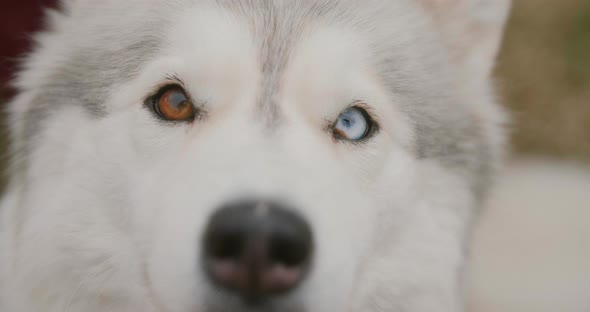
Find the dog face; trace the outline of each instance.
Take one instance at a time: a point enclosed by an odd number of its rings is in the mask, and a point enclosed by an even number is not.
[[[16,207],[9,231],[18,245],[6,263],[16,263],[4,273],[15,286],[5,290],[7,306],[16,311],[104,310],[127,311],[379,311],[384,310],[421,311],[435,308],[455,312],[461,304],[457,279],[465,233],[473,210],[484,191],[497,155],[499,114],[490,98],[487,77],[493,56],[483,57],[476,49],[457,52],[446,12],[467,12],[459,4],[403,1],[245,1],[95,2],[79,0],[65,5],[65,13],[54,16],[54,31],[39,38],[41,49],[30,58],[18,84],[22,92],[13,104],[15,147],[27,153],[6,206]],[[437,32],[437,22],[448,28]],[[488,32],[495,34],[501,22]]]

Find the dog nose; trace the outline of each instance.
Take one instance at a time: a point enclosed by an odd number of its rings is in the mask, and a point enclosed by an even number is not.
[[[313,246],[311,229],[304,219],[292,211],[276,203],[266,201],[247,200],[227,204],[216,211],[209,221],[204,237],[204,263],[207,274],[214,283],[239,295],[248,302],[255,302],[288,292],[300,284],[304,278],[310,265]]]

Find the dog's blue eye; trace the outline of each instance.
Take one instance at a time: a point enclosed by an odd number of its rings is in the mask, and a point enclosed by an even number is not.
[[[334,136],[338,139],[352,141],[359,141],[365,139],[370,134],[373,123],[368,113],[363,109],[359,107],[350,107],[341,113],[337,121],[333,127],[334,132]]]

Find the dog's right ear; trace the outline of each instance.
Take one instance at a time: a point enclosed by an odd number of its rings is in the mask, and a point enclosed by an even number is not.
[[[504,27],[511,4],[511,0],[416,0],[433,19],[436,27],[441,31],[453,59],[459,66],[463,66],[471,74],[487,77],[491,73],[503,35]]]

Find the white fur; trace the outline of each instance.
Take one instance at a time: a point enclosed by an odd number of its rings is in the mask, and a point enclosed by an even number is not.
[[[179,10],[181,1],[171,1],[154,12],[135,11],[132,6],[147,6],[146,2],[95,2],[71,0],[67,16],[55,15],[54,31],[40,38],[40,48],[31,56],[17,84],[22,94],[11,104],[13,135],[19,147],[27,145],[28,164],[22,172],[15,172],[8,194],[3,200],[0,263],[2,267],[1,310],[17,312],[97,311],[224,312],[234,301],[211,286],[198,267],[200,237],[209,215],[223,202],[245,196],[273,197],[292,203],[312,226],[317,247],[313,269],[305,283],[294,293],[278,301],[288,311],[330,312],[337,311],[371,312],[384,311],[462,311],[462,293],[458,280],[463,258],[462,250],[477,201],[467,178],[437,159],[418,159],[411,147],[416,137],[411,119],[402,108],[402,100],[381,82],[373,62],[370,35],[343,25],[309,25],[292,49],[277,98],[281,126],[270,136],[258,118],[258,96],[263,73],[249,22],[205,0],[199,7]],[[130,21],[166,15],[172,22],[164,33],[164,47],[129,80],[108,89],[104,116],[91,119],[81,106],[56,105],[35,138],[25,140],[23,121],[39,91],[56,65],[68,59],[68,47],[85,44],[75,37],[98,25],[108,25],[111,11],[128,10]],[[163,76],[175,74],[207,115],[193,124],[163,125],[143,105],[143,99],[165,82]],[[449,86],[451,95],[486,129],[483,139],[495,156],[500,151],[499,110],[490,98],[489,72],[466,70],[462,80],[478,86],[472,95],[462,91],[458,80]],[[366,145],[338,144],[325,130],[344,108],[358,98],[370,105],[381,127],[379,134]],[[420,18],[415,28],[435,32],[431,19],[447,6],[420,10],[411,1],[397,0],[390,5],[408,10],[399,20]],[[408,49],[445,63],[433,70],[447,75],[441,81],[451,80],[452,58],[445,58],[456,50],[423,52],[422,38],[407,38]],[[495,46],[478,57],[491,69],[499,39],[491,39]],[[387,32],[383,29],[373,35],[377,38]],[[444,34],[426,35],[443,40]],[[474,98],[483,103],[468,105]]]

